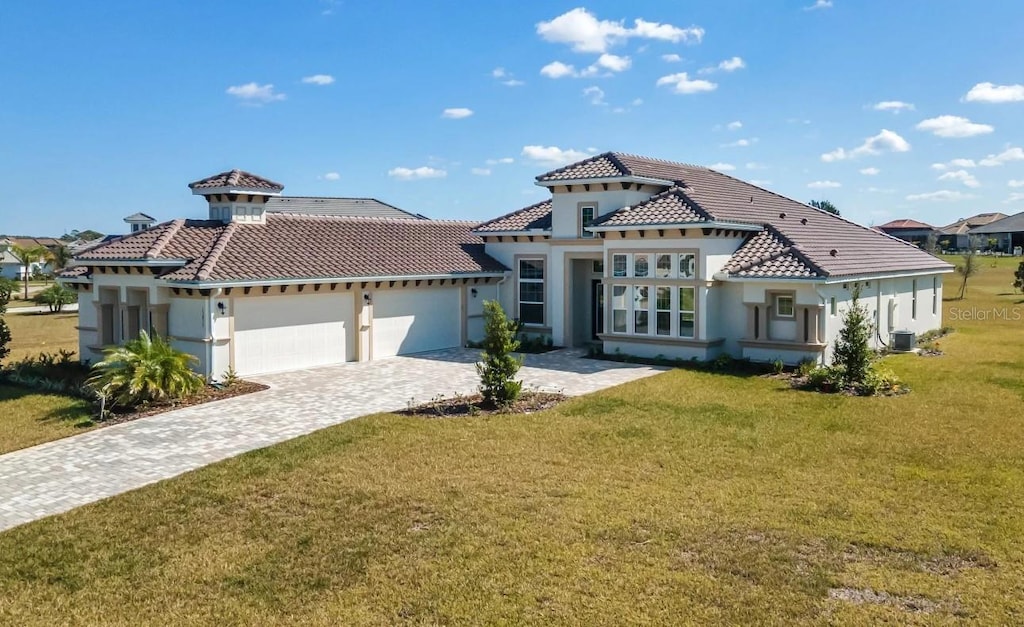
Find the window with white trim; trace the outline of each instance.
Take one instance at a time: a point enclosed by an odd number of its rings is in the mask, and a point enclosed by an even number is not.
[[[670,287],[664,286],[656,287],[655,303],[656,319],[655,330],[657,335],[662,335],[666,336],[671,335],[672,305],[672,291]]]
[[[795,318],[794,297],[791,295],[777,295],[775,298],[775,316],[783,318]]]
[[[671,278],[673,274],[672,254],[656,254],[656,261],[655,276],[658,278]]]
[[[616,333],[628,333],[628,326],[629,304],[627,298],[628,287],[624,285],[614,285],[612,288],[612,315],[613,321],[612,330]]]
[[[518,299],[519,320],[522,324],[540,326],[544,325],[545,295],[545,261],[541,259],[519,259]]]
[[[612,277],[626,277],[628,273],[629,256],[626,254],[613,254],[612,258],[613,262],[612,266],[613,270]]]
[[[932,313],[933,315],[937,314],[938,302],[938,277],[932,277]]]
[[[834,318],[837,314],[837,302],[836,297],[832,296],[830,300],[830,315]]]
[[[679,320],[678,333],[680,337],[687,338],[691,338],[695,337],[695,288],[691,287],[680,287],[678,290],[678,302]]]
[[[591,205],[584,205],[580,207],[580,238],[594,238],[596,234],[585,229],[591,225],[596,217],[596,207]]]
[[[678,277],[682,279],[691,279],[695,277],[695,255],[692,253],[680,253],[678,257]]]
[[[649,286],[643,285],[634,286],[634,334],[640,334],[644,335],[649,334],[649,309],[650,305],[649,292]]]
[[[917,279],[912,279],[912,299],[911,316],[912,320],[917,320],[918,295],[918,288]]]
[[[633,276],[637,278],[644,278],[649,276],[650,255],[643,253],[638,253],[633,255],[633,267],[634,269]]]

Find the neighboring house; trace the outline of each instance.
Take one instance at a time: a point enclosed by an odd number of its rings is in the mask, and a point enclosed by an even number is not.
[[[34,248],[43,244],[36,243],[50,240],[53,238],[0,238],[0,277],[12,279],[23,280],[26,268],[10,251],[13,246],[19,246],[25,248]],[[36,272],[46,273],[52,271],[51,265],[45,259],[41,258],[28,266],[29,277]]]
[[[930,236],[939,234],[939,230],[932,226],[912,219],[898,219],[875,227],[875,230],[882,232],[897,238],[914,244],[919,247],[924,248]]]
[[[1024,211],[969,230],[969,235],[983,240],[996,239],[995,249],[1006,253],[1019,255],[1024,248]]]
[[[945,248],[959,250],[967,249],[970,245],[970,230],[1007,217],[1004,213],[992,212],[994,213],[983,213],[967,218],[963,218],[949,225],[939,229],[939,243]]]
[[[482,337],[482,301],[497,298],[528,334],[549,336],[555,345],[588,347],[643,356],[711,359],[723,353],[763,361],[826,360],[855,288],[879,324],[875,345],[887,342],[891,331],[908,328],[919,333],[941,326],[942,277],[952,266],[908,244],[709,169],[609,152],[537,177],[537,184],[550,190],[552,198],[482,224],[431,220],[416,216],[314,215],[270,210],[284,186],[236,169],[189,185],[209,202],[209,220],[173,220],[81,254],[61,280],[79,290],[82,357],[94,361],[104,345],[119,343],[145,329],[170,336],[174,344],[198,356],[202,373],[217,378],[231,367],[242,376],[460,346]]]
[[[144,213],[138,212],[122,219],[124,222],[130,225],[130,232],[135,233],[146,230],[156,223],[156,219]]]

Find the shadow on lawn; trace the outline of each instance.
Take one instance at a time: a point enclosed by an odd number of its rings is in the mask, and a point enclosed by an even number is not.
[[[87,428],[95,425],[87,401],[76,399],[60,394],[50,394],[8,383],[0,383],[0,401],[17,401],[34,396],[43,396],[54,397],[67,400],[68,404],[50,410],[36,419],[39,423],[71,422],[75,428]]]

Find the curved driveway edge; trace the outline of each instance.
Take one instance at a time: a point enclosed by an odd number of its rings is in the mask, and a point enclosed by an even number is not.
[[[406,408],[410,401],[422,403],[436,396],[475,393],[479,381],[474,367],[479,351],[455,349],[363,363],[353,363],[253,378],[271,388],[262,392],[172,411],[0,455],[0,531],[150,484],[252,450],[265,447],[364,415]],[[578,396],[659,373],[661,368],[584,359],[579,351],[561,350],[528,357],[520,375],[527,387]]]

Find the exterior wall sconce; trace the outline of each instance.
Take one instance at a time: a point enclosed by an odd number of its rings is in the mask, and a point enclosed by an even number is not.
[[[363,295],[363,299],[365,304],[370,304],[372,303],[372,299],[370,294],[368,293],[364,293]]]
[[[476,298],[478,294],[478,292],[477,288],[471,288],[471,294],[473,298]]]
[[[226,304],[223,302],[218,302],[217,305],[218,310],[221,315],[225,315],[226,311]]]

